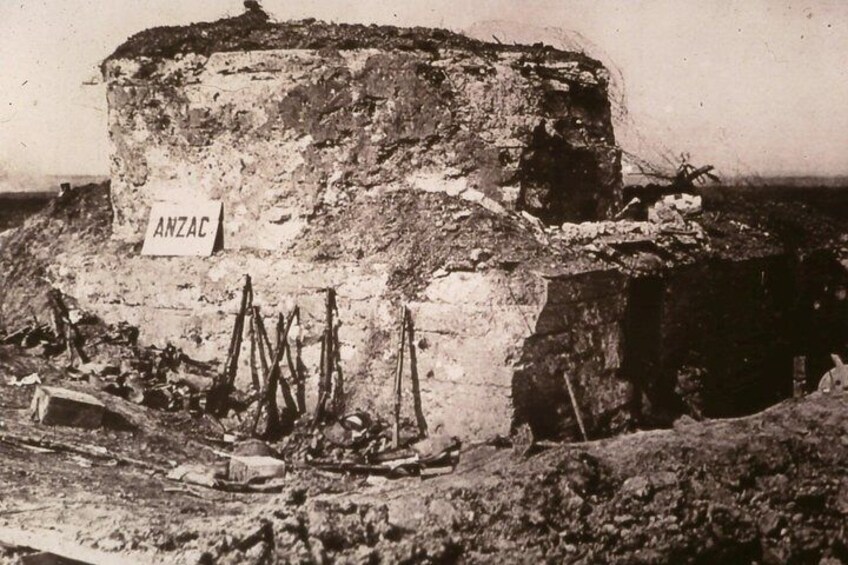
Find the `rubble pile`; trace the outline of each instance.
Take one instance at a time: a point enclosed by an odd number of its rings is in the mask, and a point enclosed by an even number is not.
[[[125,457],[117,466],[91,448],[63,459],[57,443],[42,442],[39,453],[14,451],[5,428],[18,425],[7,411],[2,415],[13,420],[0,429],[0,450],[8,464],[0,472],[4,481],[40,462],[40,471],[28,479],[25,489],[12,489],[0,504],[0,513],[10,508],[42,510],[4,515],[2,555],[49,550],[31,537],[10,546],[10,526],[37,530],[46,519],[55,529],[49,539],[69,535],[76,541],[57,553],[69,557],[68,547],[95,548],[99,560],[115,559],[226,563],[257,559],[332,561],[372,559],[424,561],[555,560],[687,561],[694,553],[721,562],[838,561],[845,558],[845,487],[843,427],[844,394],[816,395],[787,402],[753,417],[727,421],[697,422],[683,418],[670,430],[644,433],[580,445],[541,443],[531,450],[516,437],[512,450],[509,442],[469,448],[455,474],[426,481],[411,476],[387,483],[355,473],[325,475],[319,470],[282,462],[264,442],[243,442],[233,447],[230,460],[145,473]],[[85,478],[52,506],[34,506],[76,467]],[[204,460],[191,446],[198,436],[174,429],[169,435]],[[77,432],[77,441],[104,441],[106,432]],[[153,429],[134,435],[134,442],[151,442]],[[86,510],[82,520],[67,521],[69,509]],[[363,416],[357,415],[349,437],[356,435]]]
[[[272,443],[272,447],[253,441],[248,442],[248,458],[244,460],[243,443],[237,445],[230,462],[230,481],[250,483],[278,478],[276,471],[269,474],[248,472],[253,464],[260,469],[273,468],[284,460],[290,464],[304,464],[324,471],[385,476],[395,478],[412,475],[429,476],[451,472],[459,460],[460,441],[443,433],[430,438],[422,408],[417,373],[413,367],[410,372],[415,420],[414,428],[401,418],[404,374],[404,354],[408,350],[414,364],[414,326],[407,307],[402,308],[398,344],[399,353],[395,382],[395,401],[392,425],[363,411],[344,414],[345,400],[341,360],[337,353],[339,345],[338,326],[333,316],[338,314],[334,289],[326,289],[325,314],[326,325],[322,334],[320,374],[313,414],[307,410],[306,378],[302,370],[299,311],[296,306],[287,316],[279,315],[274,344],[269,340],[260,313],[260,307],[255,304],[251,279],[246,275],[239,312],[236,318],[228,358],[206,397],[205,408],[210,414],[220,417],[225,436],[262,438]],[[246,330],[250,357],[251,392],[239,391],[235,385],[239,359]],[[294,347],[290,343],[291,335],[296,337]],[[283,376],[284,362],[289,376]],[[175,478],[184,478],[182,473],[176,472]]]
[[[114,326],[105,324],[94,316],[74,308],[69,310],[59,292],[52,288],[50,294],[54,309],[53,324],[47,324],[36,321],[9,332],[0,330],[0,346],[5,347],[6,354],[32,358],[36,366],[53,374],[59,373],[69,382],[86,383],[91,387],[155,409],[197,411],[201,409],[201,401],[211,384],[215,366],[192,359],[170,344],[161,349],[151,346],[141,346],[138,342],[138,329],[125,323]],[[17,385],[42,383],[37,371],[28,376],[9,381]]]

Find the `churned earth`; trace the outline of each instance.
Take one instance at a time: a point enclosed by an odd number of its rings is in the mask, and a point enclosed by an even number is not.
[[[788,400],[747,418],[697,422],[683,416],[672,429],[630,433],[613,439],[577,444],[534,444],[523,427],[511,438],[464,446],[455,472],[431,479],[389,479],[327,473],[292,463],[281,492],[270,494],[228,492],[169,480],[167,473],[182,464],[201,464],[211,469],[224,469],[230,447],[220,442],[221,426],[211,419],[186,412],[165,412],[139,406],[75,381],[56,361],[12,346],[0,349],[0,562],[15,562],[32,547],[95,563],[431,562],[808,563],[848,563],[848,395],[815,393],[800,400]],[[545,262],[549,255],[540,239],[566,238],[566,246],[577,246],[584,234],[596,243],[610,226],[588,225],[555,233],[518,232],[515,223],[478,211],[468,216],[437,195],[414,208],[402,193],[379,200],[383,213],[367,216],[354,210],[314,226],[295,251],[307,255],[359,254],[390,262],[399,292],[416,293],[419,271],[462,259],[480,232],[491,242],[492,261],[508,261],[512,249]],[[47,268],[56,251],[73,246],[81,253],[96,253],[104,244],[131,253],[133,246],[108,241],[111,220],[108,186],[73,191],[0,241],[3,323],[11,327],[46,314]],[[19,380],[35,372],[44,383],[83,389],[99,397],[115,416],[97,431],[42,427],[29,419],[28,408],[35,389]],[[350,227],[353,233],[365,233],[364,225],[393,234],[388,224],[433,209],[442,221],[455,223],[454,236],[431,242],[428,255],[401,237],[381,250],[381,239],[333,237],[332,225]],[[739,203],[719,211],[708,211],[705,223],[717,253],[738,253],[738,244],[769,246],[767,237],[721,235],[764,216]],[[745,233],[794,233],[799,246],[811,245],[802,238],[839,239],[837,224],[806,221],[806,207],[775,203],[766,226]],[[796,224],[817,226],[815,230],[798,231]],[[74,453],[61,450],[61,444],[78,446]]]
[[[202,418],[150,410],[94,391],[126,425],[94,431],[42,427],[29,420],[27,407],[34,387],[9,385],[0,381],[0,451],[4,464],[0,470],[0,542],[45,550],[92,562],[172,563],[313,562],[554,562],[845,563],[848,557],[848,396],[815,393],[801,400],[789,400],[756,415],[734,420],[696,422],[684,417],[672,429],[640,432],[590,443],[537,446],[517,437],[494,445],[465,445],[456,472],[431,479],[409,478],[393,480],[331,474],[294,466],[280,494],[236,494],[170,481],[164,475],[176,464],[226,465],[223,448],[212,440],[215,424]],[[27,436],[88,447],[89,455],[27,449],[11,439]],[[19,555],[7,547],[3,559],[13,564]],[[23,368],[4,359],[1,372]],[[48,383],[62,376],[42,369]]]

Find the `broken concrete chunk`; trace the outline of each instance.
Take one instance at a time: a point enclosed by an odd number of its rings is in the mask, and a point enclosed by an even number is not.
[[[667,195],[650,208],[648,214],[649,221],[656,223],[665,223],[669,222],[674,223],[680,222],[681,219],[702,213],[702,200],[701,196],[686,194]]]
[[[6,383],[10,386],[14,386],[19,387],[33,385],[42,383],[40,376],[36,373],[31,374],[23,377],[14,377],[7,379]]]
[[[455,438],[446,434],[442,434],[426,438],[412,445],[411,448],[418,456],[422,460],[430,460],[438,458],[450,451],[460,448],[460,442]]]
[[[261,456],[265,457],[270,456],[274,453],[269,446],[263,441],[256,439],[248,439],[235,445],[233,449],[233,455],[241,457],[254,457]]]
[[[217,487],[219,483],[218,478],[214,469],[201,465],[182,465],[175,468],[168,473],[167,478],[171,480],[213,488]]]
[[[635,476],[625,480],[621,488],[621,493],[632,498],[641,499],[647,498],[651,493],[651,483],[645,476]]]
[[[101,426],[106,409],[100,401],[91,395],[75,391],[55,387],[39,386],[36,390],[31,407],[32,418],[45,425],[66,426],[93,429]]]
[[[229,470],[229,477],[231,481],[244,483],[284,477],[286,469],[285,462],[281,460],[265,456],[240,456],[231,458]]]

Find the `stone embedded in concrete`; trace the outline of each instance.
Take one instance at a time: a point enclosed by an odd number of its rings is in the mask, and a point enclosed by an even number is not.
[[[268,456],[235,456],[230,459],[229,472],[229,479],[236,482],[244,483],[285,477],[286,471],[286,465],[284,461]]]
[[[88,394],[70,390],[46,386],[39,386],[36,390],[31,407],[31,413],[34,419],[44,425],[77,427],[92,429],[99,428],[102,424],[106,410],[104,405],[96,398]]]

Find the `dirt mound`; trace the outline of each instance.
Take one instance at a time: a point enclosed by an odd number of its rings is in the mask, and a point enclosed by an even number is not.
[[[848,472],[842,463],[848,455],[844,417],[847,397],[814,395],[745,419],[707,422],[679,421],[673,430],[638,433],[606,441],[547,448],[519,446],[509,449],[481,446],[467,448],[455,473],[431,480],[405,479],[387,482],[293,468],[280,495],[228,494],[168,482],[159,474],[51,453],[27,453],[0,442],[0,452],[8,463],[0,472],[0,479],[8,486],[0,507],[32,510],[5,515],[3,527],[36,532],[49,523],[52,539],[73,539],[81,547],[100,549],[102,556],[136,561],[229,563],[258,562],[273,556],[280,562],[396,562],[419,563],[487,562],[734,563],[836,563],[848,560]],[[70,441],[96,443],[132,459],[163,465],[166,460],[217,463],[212,449],[203,446],[210,431],[180,415],[144,414],[137,408],[127,416],[140,425],[135,431],[91,433],[62,429],[60,436]],[[3,409],[4,431],[23,433],[35,426],[19,411]]]
[[[0,248],[0,321],[0,327],[12,328],[33,316],[46,321],[46,292],[51,287],[45,279],[46,269],[55,255],[68,248],[90,249],[93,254],[100,243],[108,239],[111,233],[112,213],[109,194],[109,182],[76,187],[53,201],[41,212],[31,217],[5,240]]]
[[[541,55],[555,59],[574,60],[593,69],[600,68],[600,63],[582,54],[563,51],[539,44],[533,46],[505,45],[480,41],[446,30],[417,27],[413,28],[402,28],[387,26],[328,23],[311,19],[281,23],[271,22],[262,11],[251,10],[239,16],[184,26],[162,26],[149,29],[132,36],[104,61],[127,58],[146,57],[169,58],[178,54],[195,53],[207,56],[215,52],[282,49],[359,49],[372,48],[404,50],[434,51],[445,48],[473,51],[478,53],[513,52]]]

